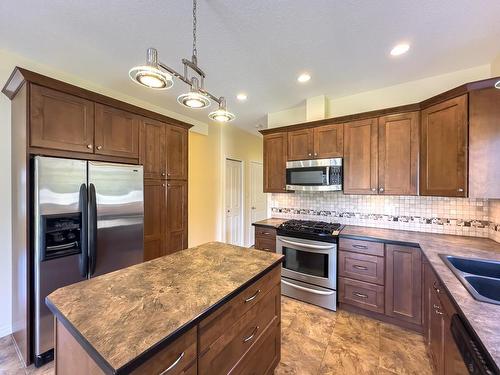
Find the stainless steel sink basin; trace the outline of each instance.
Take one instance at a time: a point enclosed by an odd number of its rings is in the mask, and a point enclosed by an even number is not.
[[[500,262],[481,259],[477,259],[439,254],[443,261],[464,285],[474,298],[480,301],[500,305]]]

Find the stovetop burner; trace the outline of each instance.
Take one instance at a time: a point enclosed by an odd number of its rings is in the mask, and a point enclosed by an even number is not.
[[[277,230],[278,235],[309,239],[330,242],[335,242],[338,235],[343,226],[338,223],[330,223],[319,221],[289,220],[280,225]]]

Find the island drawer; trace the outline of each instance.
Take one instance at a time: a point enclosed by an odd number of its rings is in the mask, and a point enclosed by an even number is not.
[[[230,327],[235,323],[251,308],[261,301],[268,292],[281,283],[281,267],[277,266],[253,284],[248,287],[220,308],[214,312],[207,318],[200,322],[199,326],[199,350],[201,354]]]
[[[339,276],[347,277],[356,280],[374,283],[380,285],[384,285],[384,258],[375,256],[345,251],[339,251]]]
[[[262,299],[242,316],[238,321],[231,326],[225,326],[224,333],[203,352],[200,352],[198,367],[199,374],[228,374],[240,360],[253,346],[260,338],[267,329],[273,324],[277,324],[280,318],[280,287],[275,286],[272,290],[262,297]]]
[[[146,362],[130,373],[136,375],[143,374],[160,374],[164,373],[170,375],[196,375],[197,371],[197,367],[196,363],[197,357],[197,329],[195,326],[178,338],[164,349],[157,353]]]
[[[350,251],[365,254],[372,255],[383,257],[384,255],[384,243],[368,241],[353,239],[343,238],[339,238],[339,250]]]
[[[380,313],[384,313],[385,309],[384,290],[384,286],[377,285],[341,277],[339,277],[339,301],[343,303]]]
[[[253,375],[257,374],[270,375],[274,373],[274,368],[280,363],[281,335],[280,324],[276,322],[266,329],[266,330],[259,339],[253,346],[249,352],[242,358],[230,373],[230,375]]]

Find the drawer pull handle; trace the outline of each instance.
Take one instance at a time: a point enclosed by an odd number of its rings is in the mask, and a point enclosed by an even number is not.
[[[364,245],[351,245],[355,248],[360,249],[368,249],[368,247]]]
[[[246,299],[245,298],[245,303],[252,302],[250,301],[254,300],[261,291],[259,288],[254,295]]]
[[[182,352],[179,356],[169,367],[159,374],[159,375],[163,375],[170,371],[171,370],[176,366],[177,366],[180,361],[181,361],[185,354],[185,352]]]
[[[259,326],[256,326],[253,331],[251,335],[243,339],[243,343],[245,343],[253,339],[255,335],[259,329]]]
[[[361,298],[365,298],[365,299],[369,297],[365,294],[360,293],[356,292],[353,292],[353,296],[354,295]]]
[[[359,270],[368,270],[368,268],[364,266],[357,265],[353,265],[353,268],[355,268]]]
[[[272,233],[266,232],[262,232],[263,235],[269,235]]]

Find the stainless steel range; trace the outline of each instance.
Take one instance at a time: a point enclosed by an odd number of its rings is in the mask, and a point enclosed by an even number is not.
[[[338,234],[342,228],[340,224],[315,221],[289,220],[278,227],[277,231],[276,248],[277,252],[284,255],[284,259],[282,271],[282,294],[332,310],[336,310],[337,264],[337,250]]]

